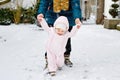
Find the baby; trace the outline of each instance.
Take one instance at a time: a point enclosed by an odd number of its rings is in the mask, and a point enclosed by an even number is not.
[[[81,24],[78,24],[72,27],[74,28],[71,30],[71,32],[68,31],[69,25],[68,19],[64,16],[59,16],[61,17],[58,17],[54,23],[53,27],[49,27],[47,23],[44,18],[41,18],[40,21],[41,26],[48,32],[49,36],[48,40],[47,41],[46,47],[48,62],[48,69],[49,73],[51,76],[55,76],[56,75],[56,71],[59,69],[61,69],[64,64],[64,55],[65,49],[67,42],[68,38],[69,38],[75,35],[75,34],[79,28],[80,28]]]

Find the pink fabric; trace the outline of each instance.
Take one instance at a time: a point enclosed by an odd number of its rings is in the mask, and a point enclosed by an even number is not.
[[[62,35],[61,36],[56,33],[55,32],[54,28],[53,27],[49,27],[44,18],[43,20],[42,18],[41,25],[48,33],[49,35],[49,37],[47,41],[46,47],[47,53],[48,63],[48,67],[49,71],[56,71],[58,67],[62,67],[64,64],[64,54],[66,45],[68,38],[74,36],[74,35],[78,29],[77,30],[76,26],[74,26],[71,32],[66,32],[66,34]]]
[[[63,16],[59,16],[61,17],[58,17],[54,23],[54,27],[58,24],[64,24],[68,30],[69,26],[69,23],[67,17]]]

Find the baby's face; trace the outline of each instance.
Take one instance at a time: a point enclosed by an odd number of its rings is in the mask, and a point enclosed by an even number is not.
[[[61,35],[65,34],[65,31],[60,28],[55,28],[55,32],[59,35]]]

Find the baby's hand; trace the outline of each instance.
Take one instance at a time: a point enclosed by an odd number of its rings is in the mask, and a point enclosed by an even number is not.
[[[37,20],[40,22],[41,22],[44,16],[42,15],[44,14],[40,14],[37,16]]]

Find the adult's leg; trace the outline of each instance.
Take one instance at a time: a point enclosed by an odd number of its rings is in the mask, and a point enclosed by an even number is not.
[[[70,61],[70,57],[71,47],[71,38],[69,38],[66,45],[66,52],[64,54],[65,61],[64,62],[67,66],[72,67],[73,65],[74,64]],[[72,26],[71,28],[70,26],[68,31],[70,32],[72,30]]]
[[[71,49],[71,38],[69,38],[66,45],[66,53],[65,51],[64,55],[70,55]],[[70,32],[72,29],[71,25],[68,30]]]
[[[65,50],[64,56],[70,56],[71,48],[71,38],[69,38],[66,45],[66,52]]]
[[[45,62],[45,68],[44,68],[45,70],[48,66],[47,56],[47,52],[45,52],[45,60],[46,64]]]

